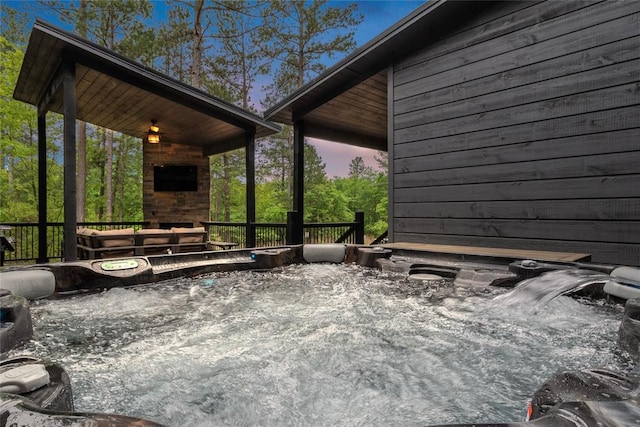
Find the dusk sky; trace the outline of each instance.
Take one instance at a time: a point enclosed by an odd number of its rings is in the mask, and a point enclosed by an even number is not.
[[[357,45],[361,46],[407,15],[425,1],[399,0],[394,1],[382,0],[355,1],[358,5],[358,12],[364,16],[364,20],[357,29],[355,36]],[[373,157],[376,153],[372,150],[318,140],[310,139],[325,163],[327,176],[331,178],[335,176],[347,176],[349,162],[356,156],[362,157],[367,165],[374,167],[376,163]],[[43,6],[34,0],[0,0],[4,3],[16,9],[24,11],[32,15],[34,20],[37,17],[71,31],[68,25],[60,22],[53,11]],[[346,5],[354,1],[328,1],[331,6]],[[334,57],[326,66],[331,66],[345,56],[344,55]],[[158,0],[156,10],[163,10],[165,2]]]

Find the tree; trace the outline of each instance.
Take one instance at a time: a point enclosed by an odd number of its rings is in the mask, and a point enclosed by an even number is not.
[[[85,122],[77,120],[77,159],[76,182],[76,217],[78,222],[84,222],[86,211],[86,189],[87,173],[86,138],[87,128]],[[86,0],[81,0],[77,13],[76,30],[80,36],[85,37],[87,36],[86,14],[87,10],[87,5]]]
[[[212,157],[210,162],[211,180],[212,208],[213,215],[212,219],[216,221],[231,221],[234,216],[237,221],[246,219],[245,210],[244,189],[244,173],[245,165],[244,150],[240,149]],[[237,193],[241,190],[241,194]],[[241,196],[238,198],[234,196]]]
[[[0,67],[3,71],[0,75],[0,144],[0,195],[0,217],[5,221],[38,221],[38,147],[36,113],[34,107],[11,99],[24,54],[19,47],[0,36]],[[60,130],[56,123],[58,116],[50,115],[47,125],[53,137],[49,139],[47,146],[49,156],[47,160],[49,187],[47,198],[49,209],[49,219],[59,220],[62,206],[62,193],[61,188],[62,168],[54,160],[58,150],[54,142],[56,134]]]
[[[156,67],[164,73],[176,79],[184,82],[188,82],[188,69],[189,45],[192,40],[188,22],[189,16],[188,9],[173,1],[172,7],[168,12],[168,22],[163,24],[157,32]]]
[[[217,42],[214,46],[214,54],[204,58],[204,64],[211,72],[203,77],[203,85],[209,93],[236,104],[247,110],[255,110],[250,102],[250,91],[258,74],[264,72],[257,42],[257,26],[255,12],[263,4],[244,1],[221,1],[212,13],[213,25],[217,31],[214,36]],[[245,160],[242,151],[232,151],[211,158],[212,171],[222,179],[212,180],[211,186],[212,192],[215,196],[214,211],[216,216],[222,211],[226,222],[231,217],[233,197],[238,191],[232,191],[244,177]],[[244,219],[245,208],[246,200],[242,201]]]
[[[243,0],[223,2],[227,6],[214,11],[214,22],[219,42],[216,47],[215,54],[208,57],[207,64],[212,70],[214,77],[221,80],[217,87],[224,87],[224,92],[219,94],[211,90],[210,93],[237,104],[245,109],[256,111],[251,102],[250,92],[258,75],[267,73],[269,62],[262,54],[259,35],[260,23],[257,19],[259,11],[265,7],[263,2],[250,2]]]
[[[28,38],[27,31],[29,19],[25,12],[20,12],[10,7],[4,3],[0,3],[0,21],[2,32],[2,38],[16,49],[21,48],[26,45]]]
[[[307,221],[317,222],[330,221],[334,222],[351,220],[353,217],[353,212],[349,211],[347,204],[347,200],[344,195],[338,192],[334,184],[326,178],[325,165],[313,145],[305,143],[305,155],[304,159],[305,179],[305,205],[304,220]]]
[[[354,33],[353,29],[361,22],[363,16],[356,14],[357,4],[350,4],[343,8],[329,6],[326,0],[305,1],[301,0],[288,1],[282,0],[273,0],[263,11],[263,19],[264,23],[259,32],[263,54],[272,60],[276,68],[272,79],[273,83],[264,87],[266,95],[262,105],[271,105],[298,88],[324,70],[323,59],[332,57],[338,53],[348,52],[355,47]],[[286,126],[281,134],[264,140],[259,147],[259,153],[263,160],[262,168],[274,172],[278,172],[283,188],[287,189],[286,198],[290,204],[292,199],[293,171],[293,132]],[[305,157],[312,155],[305,147]]]
[[[362,178],[367,170],[362,157],[358,156],[358,157],[353,158],[349,165],[349,177],[356,178]]]
[[[362,15],[356,14],[357,6],[354,2],[343,8],[328,6],[327,0],[275,0],[270,2],[263,15],[264,24],[260,29],[263,53],[266,57],[271,58],[278,67],[273,84],[267,86],[268,91],[267,102],[271,104],[287,95],[323,71],[325,67],[322,60],[328,58],[332,58],[335,54],[348,52],[355,47],[354,29],[362,20]]]
[[[264,182],[270,181],[274,183],[275,193],[272,201],[283,207],[283,218],[278,219],[281,221],[286,217],[286,212],[292,209],[292,189],[293,153],[292,146],[293,136],[291,127],[285,126],[281,132],[277,134],[264,139],[257,145],[258,154],[256,176],[259,181]]]
[[[349,210],[356,211],[363,211],[365,214],[365,233],[371,236],[378,236],[387,229],[387,173],[385,169],[377,171],[373,168],[366,165],[361,157],[356,157],[350,161],[348,178],[336,178],[334,181],[337,188],[347,199],[347,206]],[[386,154],[378,153],[376,160],[379,166],[383,165],[386,158]]]
[[[95,0],[89,1],[81,0],[79,4],[71,3],[62,5],[58,1],[47,2],[58,11],[62,20],[75,24],[77,30],[82,36],[91,38],[101,45],[130,57],[151,64],[153,60],[152,55],[155,38],[152,31],[144,27],[142,20],[151,16],[151,2],[147,0]],[[99,208],[99,218],[112,222],[117,193],[123,198],[124,187],[113,187],[114,165],[127,165],[123,158],[114,159],[115,153],[119,156],[130,156],[132,153],[123,153],[122,147],[114,147],[114,133],[109,129],[103,134],[105,155],[101,158],[104,162],[97,165],[104,170],[100,173],[104,179],[97,184],[104,187],[99,193],[105,197],[105,209]],[[79,122],[78,143],[78,220],[85,220],[87,190],[85,183],[88,175],[86,160],[86,127]]]

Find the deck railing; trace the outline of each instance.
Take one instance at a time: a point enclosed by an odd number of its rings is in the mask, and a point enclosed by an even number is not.
[[[235,222],[201,222],[208,230],[210,240],[238,243],[237,248],[281,246],[291,241],[290,228],[287,223],[252,223],[255,239],[255,243],[250,246],[247,242],[247,224]],[[364,217],[362,213],[358,212],[353,222],[333,223],[309,223],[303,224],[303,243],[336,243],[359,244],[364,243]],[[38,258],[39,251],[38,223],[15,222],[1,224],[7,228],[1,231],[7,237],[12,238],[15,251],[6,251],[4,261],[10,264],[35,263]],[[47,223],[47,256],[50,261],[61,261],[63,257],[63,234],[64,224],[61,222]],[[82,222],[77,226],[92,228],[101,230],[131,228],[136,230],[148,227],[149,222]]]
[[[247,223],[211,222],[201,222],[208,228],[210,240],[239,243],[238,248],[245,248],[249,246],[260,247],[281,246],[287,244],[287,223],[251,223],[255,230],[255,245],[247,245]],[[358,212],[353,222],[331,223],[303,223],[303,243],[333,243],[362,244],[364,239],[364,217],[362,213]]]

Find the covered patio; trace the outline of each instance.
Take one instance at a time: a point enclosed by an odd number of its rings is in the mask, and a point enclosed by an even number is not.
[[[265,119],[294,126],[294,212],[304,218],[304,155],[303,150],[305,138],[316,138],[390,153],[388,177],[392,177],[393,122],[388,118],[393,117],[393,60],[415,49],[415,41],[430,37],[443,30],[451,19],[475,13],[475,7],[459,8],[453,3],[440,1],[433,8],[431,3],[422,6],[328,69],[315,79],[264,112]],[[299,228],[296,242],[303,242],[302,232]],[[393,187],[389,180],[389,200],[392,201]],[[389,203],[389,218],[393,218],[393,203]],[[393,221],[389,220],[389,235],[393,234]]]
[[[39,251],[38,262],[47,262],[47,237],[46,116],[49,110],[63,115],[64,206],[64,260],[71,261],[76,260],[76,120],[80,120],[118,132],[140,138],[144,145],[144,219],[156,214],[158,207],[154,205],[153,166],[174,165],[178,162],[200,162],[198,189],[189,195],[200,198],[200,212],[193,214],[198,222],[209,220],[209,173],[207,156],[241,148],[246,150],[246,186],[247,225],[255,221],[255,139],[279,132],[280,127],[240,108],[153,70],[94,43],[37,19],[34,25],[14,93],[14,98],[37,107],[39,160],[38,184],[39,192]],[[160,144],[149,144],[148,137],[153,133],[152,124],[159,128]],[[181,196],[180,203],[190,210],[197,201]],[[174,193],[162,193],[162,204],[166,204],[168,198],[176,198]],[[247,243],[255,242],[255,236],[247,235]],[[188,161],[179,157],[186,152]],[[247,227],[247,233],[252,234],[253,227]]]

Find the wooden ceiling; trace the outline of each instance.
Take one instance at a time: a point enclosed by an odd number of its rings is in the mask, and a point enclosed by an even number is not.
[[[76,83],[77,119],[136,137],[145,138],[152,120],[156,120],[161,133],[161,140],[180,144],[201,146],[205,154],[214,154],[245,146],[247,133],[254,133],[258,138],[277,133],[281,127],[258,116],[141,65],[109,50],[38,20],[34,25],[14,94],[14,98],[36,106],[42,111],[47,110],[64,113],[61,78],[61,64],[66,60],[76,64]]]
[[[286,100],[264,113],[269,120],[291,125],[297,119],[303,119],[305,136],[385,151],[387,151],[387,70],[383,69],[361,81],[363,76],[352,75],[357,80],[344,87],[328,84],[329,88],[312,88],[299,99],[293,99],[290,103]]]
[[[387,129],[387,72],[384,70],[342,93],[338,96],[317,107],[304,116],[305,124],[305,133],[309,136],[328,140],[337,139],[347,139],[350,145],[354,145],[386,151]]]

